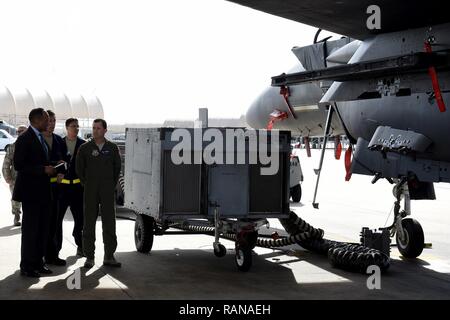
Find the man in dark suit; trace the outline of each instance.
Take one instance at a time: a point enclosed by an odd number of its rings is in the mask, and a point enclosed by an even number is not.
[[[32,109],[29,115],[30,126],[25,133],[18,137],[15,147],[14,160],[14,166],[17,173],[17,178],[13,194],[13,200],[22,202],[23,215],[22,220],[22,236],[20,269],[22,275],[30,277],[38,277],[42,274],[49,274],[53,272],[48,269],[44,262],[45,251],[48,237],[49,219],[51,199],[50,177],[56,175],[56,171],[54,167],[50,165],[49,158],[49,149],[42,134],[47,128],[49,117],[47,112],[41,108]]]
[[[66,265],[66,261],[60,258],[59,255],[60,248],[58,249],[57,231],[58,227],[58,211],[60,187],[57,183],[57,177],[50,178],[52,195],[49,228],[49,234],[46,251],[45,260],[48,265],[62,266]],[[64,158],[66,153],[65,141],[58,135],[54,133],[56,122],[56,116],[54,112],[48,109],[49,119],[47,128],[43,133],[43,137],[49,148],[49,159],[51,165],[56,165],[59,163],[64,162]],[[65,172],[64,166],[60,166],[57,171],[60,173]]]
[[[74,228],[72,233],[77,247],[76,255],[80,257],[84,256],[82,246],[83,214],[83,187],[75,169],[77,154],[79,147],[87,141],[78,137],[79,129],[78,119],[72,118],[68,118],[65,123],[67,134],[64,140],[65,151],[63,159],[68,165],[66,174],[58,174],[59,195],[58,214],[56,229],[56,234],[57,254],[61,249],[62,245],[63,231],[62,225],[65,214],[69,206],[73,217],[74,223]]]

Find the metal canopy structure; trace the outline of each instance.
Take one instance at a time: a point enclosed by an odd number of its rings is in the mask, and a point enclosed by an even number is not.
[[[98,118],[104,118],[103,107],[98,97],[93,95],[86,95],[76,94],[68,95],[62,92],[47,90],[30,90],[26,88],[10,88],[0,85],[0,119],[5,121],[15,126],[28,123],[28,115],[31,109],[38,107],[54,111],[58,122],[62,122],[71,117],[79,118],[80,124],[84,123],[87,124],[92,120]]]

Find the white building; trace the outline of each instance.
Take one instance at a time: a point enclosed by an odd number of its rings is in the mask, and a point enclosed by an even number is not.
[[[81,130],[89,130],[92,120],[99,118],[104,118],[103,106],[97,96],[90,96],[77,94],[75,95],[67,95],[61,92],[48,91],[44,90],[30,90],[25,88],[15,89],[0,85],[0,119],[15,126],[22,124],[28,125],[28,115],[32,108],[41,107],[47,110],[49,109],[55,112],[57,121],[56,132],[63,132],[65,120],[71,117],[78,118]]]

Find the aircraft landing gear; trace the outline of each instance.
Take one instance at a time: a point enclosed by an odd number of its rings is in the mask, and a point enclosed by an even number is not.
[[[396,237],[396,242],[399,250],[402,255],[407,258],[415,258],[419,256],[422,252],[424,247],[424,235],[423,230],[421,226],[417,220],[410,218],[406,218],[401,220],[403,232],[403,238],[400,237],[398,231]]]
[[[405,178],[397,182],[393,189],[393,192],[396,199],[394,206],[394,222],[390,229],[391,238],[395,236],[398,249],[402,255],[407,258],[416,258],[422,253],[424,246],[424,235],[423,230],[419,222],[412,218],[407,218],[411,213],[411,201],[408,189],[407,179]],[[402,211],[400,203],[403,198],[404,202],[404,208]]]

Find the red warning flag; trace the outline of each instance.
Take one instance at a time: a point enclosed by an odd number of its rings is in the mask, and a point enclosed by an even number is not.
[[[342,152],[342,146],[340,136],[335,136],[335,142],[334,140],[335,148],[335,159],[338,160],[339,160]]]
[[[346,172],[345,181],[349,181],[351,177],[352,173],[351,173],[352,155],[352,147],[350,144],[349,146],[345,153],[345,166]]]
[[[446,107],[442,96],[440,87],[435,67],[431,65],[428,69],[428,72],[432,82],[432,85],[436,101],[438,105],[440,112],[444,112],[446,111]],[[426,43],[425,41],[425,51],[428,53],[432,53],[432,49],[431,44],[428,40]]]

